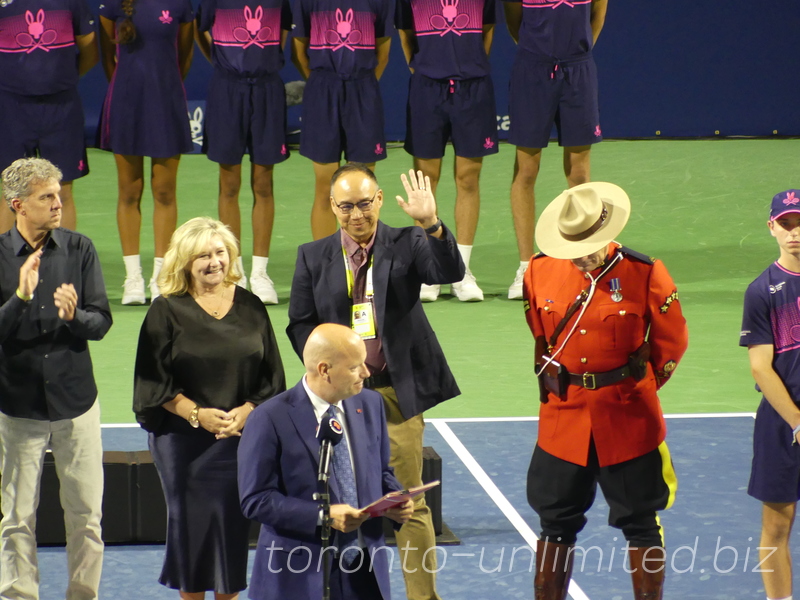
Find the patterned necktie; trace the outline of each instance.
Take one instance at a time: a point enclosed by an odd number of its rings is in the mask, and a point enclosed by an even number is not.
[[[338,445],[332,448],[333,452],[333,466],[334,476],[338,484],[340,502],[358,509],[358,500],[354,475],[347,444],[346,439],[342,439]],[[357,530],[349,533],[337,532],[337,544],[340,556],[348,547],[358,547],[358,535]],[[343,556],[342,561],[345,566],[350,567],[360,553],[350,550]],[[338,418],[336,409],[332,404],[326,412],[326,418]]]

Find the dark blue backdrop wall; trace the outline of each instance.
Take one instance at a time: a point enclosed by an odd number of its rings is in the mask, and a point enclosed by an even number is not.
[[[750,0],[610,0],[606,24],[595,50],[600,80],[601,125],[605,137],[659,137],[800,135],[800,0],[773,0],[754,2]],[[408,72],[396,34],[394,35],[388,68],[381,81],[385,106],[387,135],[390,140],[403,140],[405,127],[405,106]],[[507,92],[514,47],[503,21],[501,1],[497,4],[498,22],[491,59],[496,90],[500,138],[508,129]],[[81,81],[88,128],[95,128],[107,85],[99,65]],[[185,85],[190,102],[203,102],[212,68],[198,51]],[[282,74],[285,82],[301,78],[288,60]],[[90,0],[96,10],[101,0]]]

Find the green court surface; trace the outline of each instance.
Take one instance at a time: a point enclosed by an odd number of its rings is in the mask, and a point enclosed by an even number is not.
[[[592,151],[592,179],[615,182],[630,193],[633,215],[618,241],[663,260],[676,280],[690,332],[690,347],[671,382],[662,390],[661,399],[666,413],[754,412],[759,398],[753,389],[745,351],[737,346],[744,288],[777,256],[777,247],[765,226],[772,194],[799,185],[797,180],[800,140],[725,140],[659,141],[605,141]],[[522,303],[504,298],[518,263],[508,198],[515,148],[503,144],[500,153],[484,160],[481,216],[471,267],[486,295],[485,302],[464,304],[446,294],[425,307],[463,394],[426,413],[431,417],[535,416],[538,404],[532,366],[532,339],[523,318]],[[116,225],[116,174],[112,154],[92,150],[89,157],[92,174],[74,184],[81,232],[91,236],[100,254],[115,322],[105,339],[91,345],[105,423],[132,423],[131,402],[133,365],[139,328],[147,307],[123,307],[120,302],[124,274]],[[297,245],[310,240],[309,214],[313,190],[312,163],[297,154],[275,168],[276,218],[269,270],[280,297],[280,305],[269,307],[290,385],[300,378],[303,370],[285,335],[289,292]],[[201,155],[184,156],[179,173],[179,223],[198,215],[216,216],[217,166]],[[411,223],[392,198],[402,191],[398,174],[410,167],[410,157],[397,147],[376,167],[385,195],[382,220],[399,227]],[[544,154],[537,190],[538,212],[564,188],[560,149],[553,144]],[[146,278],[152,269],[152,197],[147,192],[143,201],[142,257]],[[453,224],[454,189],[450,175],[444,177],[438,192],[439,212],[446,223]],[[245,268],[250,271],[249,190],[242,192]],[[443,171],[451,173],[453,156],[447,155]]]

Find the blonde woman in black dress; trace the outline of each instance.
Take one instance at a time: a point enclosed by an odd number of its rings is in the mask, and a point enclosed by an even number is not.
[[[142,325],[136,357],[133,407],[140,425],[149,431],[149,445],[162,482],[168,509],[168,526],[165,558],[160,583],[180,591],[181,599],[201,600],[207,590],[214,591],[216,600],[235,599],[246,584],[249,521],[242,516],[238,497],[236,456],[240,434],[253,407],[285,389],[285,377],[274,334],[265,306],[255,295],[234,284],[240,276],[236,269],[237,241],[226,226],[210,218],[194,218],[176,230],[172,237],[159,280],[162,295],[153,302]]]

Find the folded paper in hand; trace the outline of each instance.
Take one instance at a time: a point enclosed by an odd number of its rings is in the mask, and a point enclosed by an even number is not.
[[[439,479],[420,486],[388,494],[365,507],[360,510],[365,511],[372,517],[376,517],[383,516],[387,510],[403,504],[408,500],[413,498],[440,484]]]

